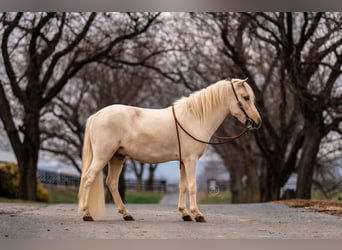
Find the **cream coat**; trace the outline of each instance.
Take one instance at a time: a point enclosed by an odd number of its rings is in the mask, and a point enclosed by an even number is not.
[[[82,175],[79,193],[79,208],[84,220],[100,219],[104,212],[104,194],[102,169],[108,162],[109,170],[106,182],[111,192],[119,211],[127,221],[134,219],[126,209],[118,192],[118,179],[126,156],[145,163],[159,163],[179,159],[178,143],[176,133],[176,129],[171,107],[163,109],[146,109],[122,105],[112,105],[102,109],[88,118],[86,126],[83,149],[82,168]],[[208,142],[213,134],[228,115],[232,115],[242,122],[246,123],[246,117],[237,105],[237,101],[232,91],[232,83],[234,85],[237,95],[248,115],[253,121],[255,126],[259,127],[261,123],[261,118],[254,105],[254,94],[249,85],[244,80],[234,79],[230,81],[222,80],[175,102],[175,112],[180,123],[195,137]],[[196,199],[196,165],[198,160],[204,152],[206,145],[193,140],[180,129],[181,156],[182,167],[180,171],[180,191],[178,208],[182,215],[184,220],[192,220],[191,213],[195,220],[201,222],[205,221],[203,214],[198,209]],[[189,192],[191,215],[186,208],[186,192]]]

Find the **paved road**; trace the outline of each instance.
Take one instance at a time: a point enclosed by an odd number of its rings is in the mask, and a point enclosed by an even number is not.
[[[170,205],[177,207],[178,203],[179,194],[175,192],[171,193],[170,193],[166,195],[165,194],[163,198],[160,202],[160,205],[168,205],[172,206]]]
[[[316,213],[301,209],[291,209],[286,206],[272,203],[231,205],[200,205],[202,212],[206,215],[207,223],[183,222],[175,205],[126,205],[136,220],[134,221],[123,221],[112,205],[107,205],[106,217],[102,221],[84,222],[78,217],[76,204],[51,205],[37,204],[0,203],[0,239],[8,238],[15,239],[51,238],[58,239],[92,238],[133,239],[145,238],[150,239],[195,239],[199,238],[208,239],[237,239],[249,238],[254,239],[283,238],[335,238],[342,239],[342,219],[331,215]]]

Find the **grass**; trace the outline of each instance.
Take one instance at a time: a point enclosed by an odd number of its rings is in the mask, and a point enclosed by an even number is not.
[[[329,199],[328,199],[319,191],[314,191],[316,192],[312,192],[312,196],[311,199],[314,200],[325,200],[333,202],[342,202],[342,192],[339,192],[334,195]]]
[[[164,193],[158,192],[138,192],[128,191],[130,192],[126,192],[126,203],[129,204],[158,204],[163,197],[164,195]]]
[[[158,204],[165,194],[161,192],[144,192],[126,191],[126,204]],[[74,203],[78,203],[78,189],[54,188],[50,188],[48,189],[52,204]],[[231,192],[221,192],[217,194],[204,193],[199,199],[199,204],[224,204],[231,203]],[[26,201],[21,201],[17,199],[8,199],[0,197],[0,202],[24,202]]]
[[[231,203],[231,192],[220,192],[218,193],[205,193],[200,197],[199,198],[199,203],[202,204],[227,204]]]
[[[135,192],[130,191],[126,192],[126,202],[124,203],[131,204],[158,204],[164,195],[164,193],[154,192]],[[76,189],[66,189],[52,188],[54,189],[49,189],[49,193],[51,197],[51,203],[57,204],[64,203],[77,203],[78,199],[78,190]]]
[[[55,204],[70,203],[77,203],[78,201],[78,189],[74,189],[56,188],[50,188],[52,189],[48,189],[50,197],[51,197],[51,203]]]
[[[163,197],[165,193],[157,192],[139,192],[128,191],[126,194],[126,204],[158,204]],[[69,203],[78,203],[78,189],[64,188],[49,188],[48,190],[50,195],[52,204]],[[231,192],[220,192],[218,193],[204,193],[200,196],[198,200],[199,204],[231,204]],[[312,192],[312,200],[326,200],[323,195],[322,195],[317,192]],[[0,202],[28,202],[15,199],[9,199],[0,197]],[[334,201],[341,202],[342,193],[338,193],[329,201]]]

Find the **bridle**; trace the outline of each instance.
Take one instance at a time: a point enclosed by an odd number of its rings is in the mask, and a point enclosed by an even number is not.
[[[173,116],[175,123],[177,136],[179,153],[179,160],[180,168],[182,163],[181,158],[182,160],[181,153],[181,146],[179,132],[179,127],[190,137],[196,141],[204,144],[217,145],[224,144],[230,142],[239,138],[245,134],[250,130],[248,127],[249,124],[254,124],[253,120],[249,117],[244,108],[236,93],[233,83],[230,81],[234,95],[237,101],[239,107],[246,117],[246,129],[239,134],[238,135],[225,137],[213,135],[213,137],[220,140],[215,142],[205,141],[197,138],[192,135],[181,125],[176,116],[175,110],[174,108],[174,104],[172,104],[172,110]]]
[[[246,126],[250,125],[248,124],[253,125],[254,123],[254,122],[249,116],[245,110],[242,104],[237,95],[233,84],[231,80],[231,84],[234,95],[237,101],[238,105],[240,109],[244,114],[246,118]]]

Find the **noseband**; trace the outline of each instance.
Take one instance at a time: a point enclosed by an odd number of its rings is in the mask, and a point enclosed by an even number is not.
[[[192,135],[181,125],[176,116],[175,110],[174,108],[174,104],[172,104],[172,110],[173,116],[175,123],[177,136],[179,153],[179,159],[180,169],[181,167],[182,160],[181,153],[181,146],[179,132],[179,127],[190,137],[196,141],[204,144],[217,145],[224,144],[235,140],[246,134],[249,130],[248,126],[244,131],[237,135],[233,136],[227,136],[225,137],[213,135],[213,137],[219,140],[215,142],[205,141],[197,138]],[[250,118],[246,112],[235,91],[233,83],[231,82],[232,87],[234,95],[238,103],[239,108],[240,108],[245,115],[246,117],[246,126],[249,123],[253,124],[254,123],[252,119]]]
[[[249,117],[242,104],[237,95],[233,84],[231,80],[231,84],[234,95],[237,101],[238,105],[240,109],[244,114],[246,118],[246,124],[245,124],[246,126],[250,124],[251,125],[255,124],[254,123],[254,121]]]

